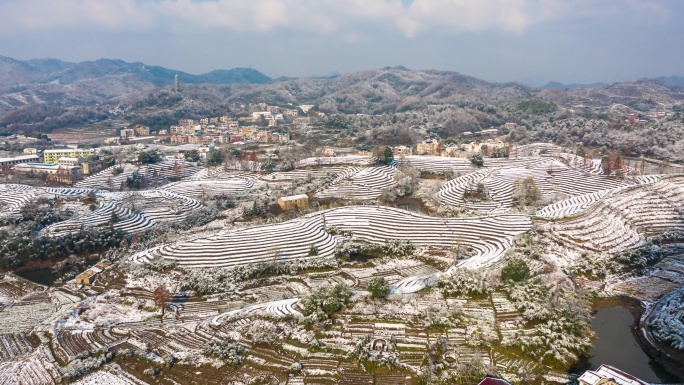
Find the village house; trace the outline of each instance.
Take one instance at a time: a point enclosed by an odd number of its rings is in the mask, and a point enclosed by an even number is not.
[[[417,155],[429,155],[433,156],[440,155],[440,143],[435,139],[423,141],[417,144]]]
[[[498,134],[498,129],[492,128],[488,129],[486,129],[479,131],[480,135],[486,135],[484,136],[494,135]]]
[[[150,128],[141,124],[136,124],[133,128],[134,131],[137,136],[146,136],[150,135]]]
[[[299,208],[308,207],[309,201],[309,197],[305,194],[298,194],[300,195],[287,196],[278,198],[278,204],[282,210],[287,210],[295,208]]]
[[[102,272],[107,265],[107,263],[103,261],[91,267],[80,274],[74,279],[75,283],[79,285],[87,285],[89,286],[93,284],[98,274]]]
[[[395,147],[391,147],[392,152],[395,157],[404,156],[409,156],[413,155],[413,150],[411,146],[393,146]]]
[[[508,130],[512,130],[516,128],[517,126],[517,124],[512,122],[508,122],[504,124],[504,128]]]
[[[335,157],[335,153],[334,149],[330,148],[325,148],[323,155],[326,157]]]

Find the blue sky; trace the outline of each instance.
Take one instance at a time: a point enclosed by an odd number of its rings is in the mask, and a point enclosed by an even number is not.
[[[362,70],[400,64],[415,69],[452,70],[491,81],[518,81],[538,86],[550,80],[565,82],[608,82],[666,75],[684,75],[684,1],[674,0],[272,0],[1,0],[0,5],[0,55],[23,59],[52,57],[69,61],[93,60],[102,57],[144,62],[198,74],[219,68],[252,67],[270,76],[303,76]]]

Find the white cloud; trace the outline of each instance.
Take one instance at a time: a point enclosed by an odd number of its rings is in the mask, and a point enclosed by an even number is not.
[[[207,1],[175,0],[6,0],[0,3],[0,33],[69,29],[114,31],[123,30],[143,31],[156,30],[177,32],[221,30],[243,33],[269,33],[281,30],[293,30],[315,34],[325,34],[341,30],[345,36],[355,36],[359,26],[370,29],[378,28],[394,30],[411,39],[428,30],[451,33],[476,33],[487,31],[521,34],[533,25],[557,19],[579,17],[635,16],[660,20],[668,17],[667,5],[649,0],[537,0],[415,0],[406,8],[400,0],[213,0]]]

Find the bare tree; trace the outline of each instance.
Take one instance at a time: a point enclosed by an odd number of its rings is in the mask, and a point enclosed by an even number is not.
[[[161,321],[163,324],[163,319],[165,312],[166,304],[170,301],[171,297],[171,293],[169,291],[165,286],[160,284],[153,292],[153,299],[156,306],[161,308]]]

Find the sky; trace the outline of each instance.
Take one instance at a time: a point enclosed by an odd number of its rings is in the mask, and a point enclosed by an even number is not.
[[[496,82],[516,81],[532,85],[542,85],[551,80],[566,83],[610,82],[660,76],[684,75],[684,1],[678,0],[200,0],[0,0],[0,55],[23,60],[49,57],[73,62],[109,58],[161,66],[197,74],[220,68],[251,67],[273,77],[287,76],[296,77],[342,73],[399,65],[415,69],[449,70]]]

